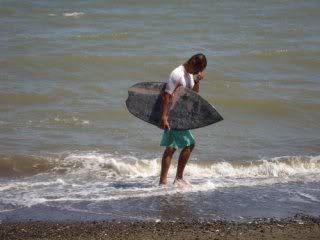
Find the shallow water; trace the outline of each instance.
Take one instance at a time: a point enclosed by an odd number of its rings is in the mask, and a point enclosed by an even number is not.
[[[0,218],[4,219],[14,215],[14,209],[42,206],[79,212],[84,209],[109,219],[138,218],[159,219],[159,200],[166,208],[173,206],[191,209],[190,216],[178,211],[176,219],[236,219],[241,217],[290,216],[299,212],[319,216],[318,208],[320,199],[319,182],[320,163],[319,158],[320,146],[319,51],[320,29],[318,25],[320,5],[316,0],[302,1],[203,1],[199,4],[193,1],[178,2],[148,1],[95,1],[27,1],[1,1],[0,16],[0,146]],[[209,60],[205,78],[201,85],[200,94],[219,110],[225,120],[214,125],[193,131],[197,145],[186,171],[186,178],[193,184],[191,189],[177,189],[171,185],[165,190],[157,187],[162,152],[159,143],[162,131],[131,116],[125,108],[128,87],[140,81],[165,81],[172,70],[196,52],[204,52]],[[175,173],[175,161],[170,173],[170,183]],[[188,201],[170,201],[181,196]],[[262,211],[267,206],[275,211]],[[249,212],[248,202],[253,206]],[[148,213],[140,210],[147,207]]]

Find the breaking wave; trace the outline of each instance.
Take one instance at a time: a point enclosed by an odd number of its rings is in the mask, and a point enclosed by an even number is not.
[[[143,159],[133,155],[125,155],[96,152],[67,152],[55,155],[45,156],[0,155],[0,212],[13,210],[22,207],[28,207],[40,204],[62,208],[69,207],[78,209],[77,202],[93,202],[97,204],[100,202],[130,199],[146,199],[153,197],[172,195],[182,192],[186,193],[207,192],[235,187],[249,187],[293,183],[309,183],[320,182],[320,156],[288,156],[265,159],[249,162],[208,162],[192,161],[188,164],[185,175],[191,185],[186,188],[179,188],[172,184],[176,166],[171,167],[169,174],[169,184],[167,188],[162,188],[158,186],[161,159]]]
[[[158,176],[161,165],[160,159],[144,159],[131,155],[124,155],[94,152],[76,152],[74,153],[63,153],[56,155],[46,156],[0,155],[0,177],[34,175],[42,173],[48,173],[65,174],[69,173],[81,175],[83,173],[94,172],[99,173],[108,178],[116,177],[145,178]],[[191,179],[217,177],[240,178],[279,177],[284,178],[296,175],[304,175],[320,173],[320,156],[284,156],[272,158],[263,158],[255,161],[241,162],[228,162],[224,161],[216,162],[208,162],[192,161],[188,164],[186,173]]]

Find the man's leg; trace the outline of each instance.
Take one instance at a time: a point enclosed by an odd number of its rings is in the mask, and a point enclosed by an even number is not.
[[[179,157],[177,170],[176,179],[183,179],[183,175],[185,167],[191,154],[193,150],[195,145],[194,144],[184,148],[181,152]]]
[[[170,148],[168,146],[164,152],[162,159],[161,173],[160,178],[160,185],[164,185],[167,184],[167,177],[171,162],[173,155],[176,149],[174,148]]]

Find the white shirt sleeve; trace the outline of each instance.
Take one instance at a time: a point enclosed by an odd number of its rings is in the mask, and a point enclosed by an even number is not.
[[[170,75],[166,85],[165,92],[170,94],[171,95],[180,84],[181,78],[181,76],[174,71],[173,71]]]

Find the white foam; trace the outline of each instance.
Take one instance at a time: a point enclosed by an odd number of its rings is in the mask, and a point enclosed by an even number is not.
[[[239,164],[241,163],[234,164],[227,162],[206,163],[194,162],[190,162],[186,168],[185,175],[192,183],[201,186],[199,190],[203,191],[213,189],[207,184],[212,184],[216,187],[256,186],[259,185],[270,185],[279,183],[300,182],[316,182],[320,181],[320,161],[319,156],[313,157],[298,157],[286,156],[269,159],[262,159],[254,162]],[[156,186],[159,177],[161,166],[161,159],[142,159],[132,156],[123,156],[116,154],[111,154],[95,152],[80,152],[76,153],[69,153],[65,156],[59,158],[59,164],[56,169],[58,172],[62,167],[71,175],[79,177],[80,179],[89,176],[97,181],[121,181],[152,184],[152,180]],[[173,178],[176,170],[176,166],[171,166],[169,173],[169,177]],[[134,183],[133,185],[125,188],[131,188],[135,192]]]
[[[209,192],[219,188],[228,188],[242,186],[250,187],[302,181],[303,182],[320,182],[320,157],[306,157],[288,156],[269,159],[264,158],[251,163],[232,163],[223,161],[210,163],[192,162],[188,164],[185,172],[186,178],[191,182],[192,186],[187,188],[180,188],[172,185],[174,175],[176,170],[176,166],[172,166],[169,173],[169,184],[167,188],[158,187],[161,159],[144,159],[131,155],[125,155],[96,152],[65,152],[57,156],[46,159],[56,166],[51,172],[46,172],[27,178],[22,178],[11,180],[0,185],[1,204],[12,204],[16,206],[32,206],[36,204],[64,204],[64,202],[74,202],[85,201],[94,202],[118,200],[133,198],[145,198],[169,195],[180,193]],[[309,201],[318,202],[318,198],[302,193],[296,195],[297,201]],[[63,168],[65,173],[60,173]]]
[[[86,201],[97,202],[115,200],[120,200],[132,198],[141,198],[156,197],[181,193],[205,192],[209,190],[213,190],[216,189],[216,185],[210,182],[203,185],[194,185],[186,188],[171,186],[166,187],[168,188],[164,188],[156,186],[149,188],[139,188],[120,191],[115,195],[109,194],[103,194],[97,197],[90,197],[95,194],[93,189],[85,192],[87,193],[80,198],[81,192],[78,192],[76,197],[61,196],[61,198],[53,199],[47,199],[44,201],[48,203],[61,202],[71,202]]]
[[[286,178],[294,175],[301,174],[313,174],[320,173],[320,162],[319,157],[294,157],[287,156],[283,157],[279,157],[270,159],[262,159],[255,162],[234,165],[230,163],[226,162],[222,162],[214,163],[210,165],[206,166],[202,166],[198,164],[190,164],[190,176],[217,177],[222,177],[243,178],[250,177],[248,178],[271,177]]]
[[[59,123],[71,125],[89,125],[90,123],[90,121],[85,119],[80,119],[77,117],[67,117],[61,118],[59,115],[53,118],[54,122]],[[50,119],[44,119],[46,120],[41,120],[41,122],[50,122]]]
[[[71,154],[61,160],[62,164],[77,166],[81,166],[80,168],[72,169],[77,172],[90,171],[100,171],[104,173],[108,177],[113,177],[117,176],[124,177],[149,177],[158,175],[160,169],[160,165],[157,159],[139,159],[135,157],[131,156],[119,156],[105,153],[103,154],[95,152],[87,153],[79,153]]]
[[[64,13],[63,15],[66,17],[78,17],[83,15],[86,13],[80,12],[74,12],[70,13]]]

